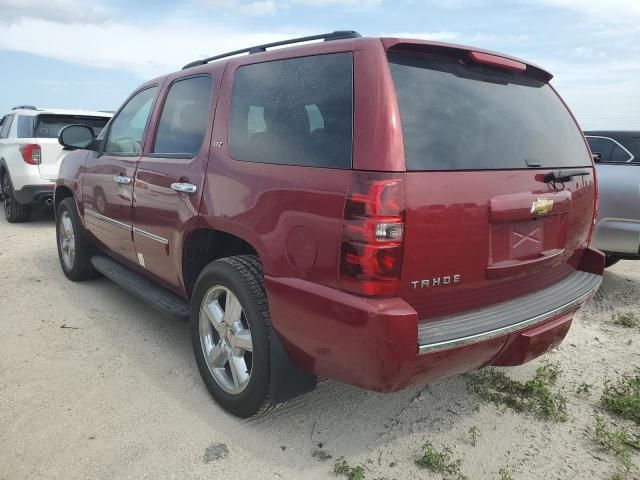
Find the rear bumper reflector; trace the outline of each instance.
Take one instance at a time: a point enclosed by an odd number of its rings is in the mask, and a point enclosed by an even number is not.
[[[422,354],[459,347],[487,340],[527,328],[569,312],[578,308],[596,292],[602,280],[602,276],[581,271],[576,271],[566,278],[552,286],[542,290],[483,308],[465,312],[452,316],[429,319],[420,321],[418,327],[418,352]]]

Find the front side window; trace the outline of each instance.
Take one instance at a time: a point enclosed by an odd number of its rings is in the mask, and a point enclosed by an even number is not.
[[[210,76],[198,76],[176,81],[169,89],[160,119],[154,147],[151,151],[157,156],[166,156],[193,157],[199,152],[202,146],[208,124],[208,116],[211,104],[213,81]]]
[[[231,156],[237,160],[253,162],[346,169],[351,167],[352,154],[353,102],[353,62],[351,53],[338,53],[274,61],[244,66],[237,69],[232,92],[229,139]]]
[[[109,153],[125,155],[138,155],[142,153],[142,140],[157,87],[150,87],[140,92],[130,99],[126,105],[121,109],[117,116],[113,121],[109,130],[108,136],[105,147],[105,152]]]

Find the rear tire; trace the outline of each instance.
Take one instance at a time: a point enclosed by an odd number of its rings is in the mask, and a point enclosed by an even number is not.
[[[2,197],[4,205],[5,218],[10,223],[20,223],[28,221],[31,213],[31,207],[18,203],[14,196],[12,183],[8,172],[5,172],[0,180],[2,187]]]
[[[614,265],[620,261],[621,260],[620,258],[612,257],[607,256],[605,260],[605,268],[608,268]]]
[[[59,257],[62,269],[67,278],[73,281],[81,281],[95,278],[100,275],[94,268],[91,262],[91,258],[93,255],[93,249],[86,239],[84,228],[78,214],[75,202],[73,198],[69,197],[62,200],[57,210],[56,219],[56,235]]]
[[[211,395],[223,409],[236,416],[246,418],[266,411],[271,407],[270,334],[270,317],[263,282],[262,266],[256,256],[243,255],[225,258],[212,262],[203,269],[196,282],[191,302],[191,322],[192,342],[197,365],[204,382]]]

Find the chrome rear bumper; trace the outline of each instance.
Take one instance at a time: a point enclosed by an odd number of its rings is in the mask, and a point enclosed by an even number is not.
[[[532,326],[576,309],[596,292],[602,280],[602,276],[580,271],[576,271],[566,278],[552,286],[542,290],[483,308],[465,312],[456,315],[422,320],[418,326],[418,353],[423,354],[468,345],[501,336]]]

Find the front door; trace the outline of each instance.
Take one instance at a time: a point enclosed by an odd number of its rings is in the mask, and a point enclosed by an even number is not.
[[[136,167],[142,151],[142,146],[150,112],[157,92],[157,86],[147,86],[133,95],[124,105],[113,120],[98,151],[89,153],[83,176],[82,186],[85,222],[87,230],[108,250],[129,261],[135,261],[136,258],[132,235],[132,213],[133,181]]]
[[[179,294],[185,293],[182,277],[182,242],[186,232],[197,227],[199,206],[206,172],[215,102],[214,93],[216,80],[210,74],[185,77],[182,71],[181,75],[169,81],[162,95],[164,99],[162,110],[154,118],[153,139],[139,161],[135,179],[133,223],[133,235],[138,264],[147,270],[158,281]]]

